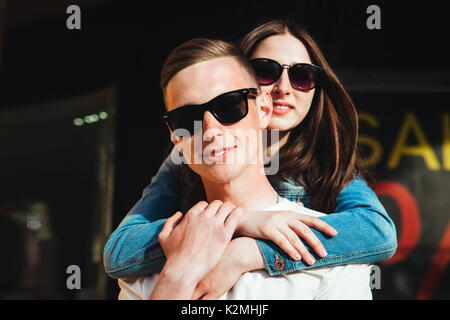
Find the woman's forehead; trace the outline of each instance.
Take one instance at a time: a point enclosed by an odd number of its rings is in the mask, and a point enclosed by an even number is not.
[[[282,64],[312,63],[306,48],[302,42],[291,34],[284,34],[271,36],[263,40],[258,44],[250,58],[269,58],[277,61]]]

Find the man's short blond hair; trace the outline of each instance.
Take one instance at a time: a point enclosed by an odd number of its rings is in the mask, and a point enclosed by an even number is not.
[[[194,38],[176,47],[168,56],[161,70],[160,85],[165,97],[165,90],[171,78],[175,76],[177,73],[186,68],[197,63],[218,58],[229,57],[235,58],[240,65],[247,71],[256,84],[258,83],[256,76],[249,62],[235,45],[226,41],[214,39],[198,38]]]

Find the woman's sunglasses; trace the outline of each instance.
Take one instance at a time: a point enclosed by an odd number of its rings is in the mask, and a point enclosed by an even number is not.
[[[220,122],[224,124],[230,124],[238,121],[244,118],[248,112],[248,98],[256,98],[258,94],[258,90],[255,88],[247,88],[224,93],[205,103],[200,105],[188,105],[180,107],[169,112],[164,115],[164,119],[175,136],[177,136],[176,129],[185,129],[192,135],[194,135],[194,121],[203,121],[204,113],[208,111]]]
[[[298,90],[310,90],[316,87],[318,83],[319,83],[323,73],[323,69],[320,67],[312,64],[302,63],[292,65],[282,64],[270,59],[262,58],[257,58],[250,61],[258,79],[260,85],[270,85],[276,82],[281,76],[284,68],[288,68],[288,74],[291,85]]]

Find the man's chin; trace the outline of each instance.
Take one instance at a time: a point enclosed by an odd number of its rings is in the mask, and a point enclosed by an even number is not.
[[[215,164],[209,166],[207,172],[202,173],[201,176],[204,177],[210,181],[215,183],[222,184],[228,183],[232,181],[237,178],[240,174],[242,170],[235,165],[225,164]]]

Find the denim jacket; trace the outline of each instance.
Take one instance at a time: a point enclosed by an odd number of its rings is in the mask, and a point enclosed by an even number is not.
[[[296,261],[291,258],[279,247],[271,241],[256,239],[265,264],[265,268],[271,276],[309,268],[357,263],[372,263],[389,258],[394,254],[397,247],[396,229],[393,222],[373,191],[364,180],[359,177],[352,180],[339,194],[335,213],[319,218],[338,230],[338,235],[330,238],[313,228],[311,229],[322,243],[329,255],[321,259],[304,240],[304,245],[315,258],[316,262],[311,266],[304,264],[302,260]],[[118,227],[110,236],[104,249],[104,262],[105,270],[111,278],[134,278],[153,274],[161,271],[166,261],[163,251],[158,241],[158,234],[162,229],[166,219],[180,209],[181,200],[176,193],[176,174],[178,166],[174,164],[169,156],[144,190],[141,198],[125,217]],[[311,202],[303,187],[288,182],[284,182],[274,186],[279,195],[293,201],[301,200],[307,208]]]

